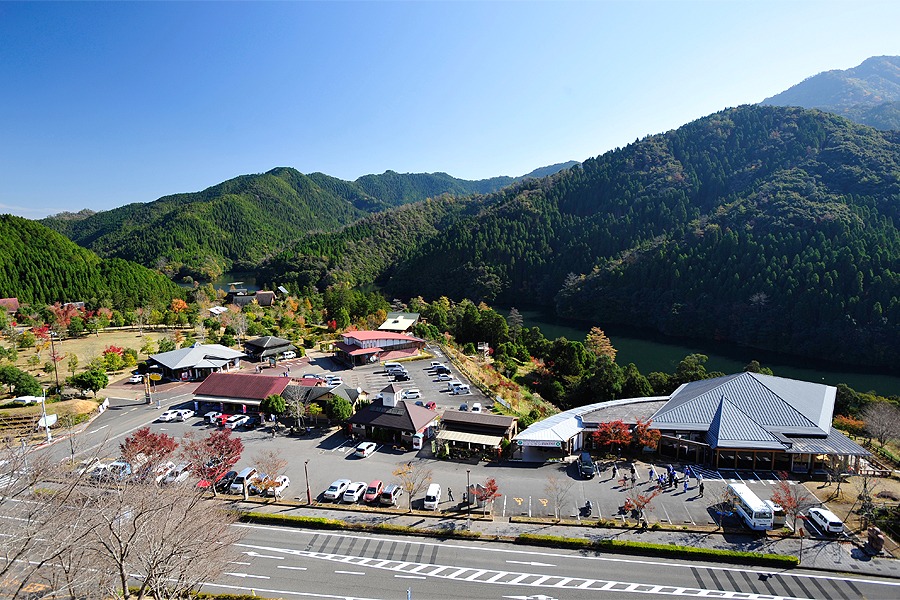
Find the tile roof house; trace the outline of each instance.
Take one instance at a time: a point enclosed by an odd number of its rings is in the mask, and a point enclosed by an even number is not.
[[[350,331],[342,334],[342,341],[333,343],[336,349],[335,358],[351,366],[357,366],[383,359],[392,359],[416,355],[426,344],[425,340],[401,333],[377,330],[377,331],[363,330],[365,331]]]
[[[282,395],[290,382],[290,378],[240,373],[211,373],[197,388],[194,393],[194,401],[201,402],[258,407],[263,399],[271,395]]]
[[[400,400],[401,389],[393,383],[382,390],[382,396],[350,417],[348,421],[353,433],[371,439],[411,445],[414,433],[424,433],[426,438],[430,438],[439,418],[435,411],[416,405],[410,401]]]
[[[836,395],[836,387],[748,372],[683,384],[671,395],[668,402],[652,416],[653,424],[663,435],[660,446],[661,452],[673,452],[677,456],[684,454],[690,459],[726,469],[761,469],[802,473],[822,471],[829,467],[825,461],[840,461],[846,464],[850,458],[864,457],[870,453],[833,429],[831,425]],[[809,452],[813,446],[818,452]]]
[[[441,430],[437,435],[437,440],[442,440],[451,446],[464,446],[469,449],[473,445],[486,449],[499,449],[503,439],[510,440],[516,435],[517,427],[517,418],[486,413],[468,412],[448,410],[443,413]]]
[[[163,377],[174,380],[196,380],[203,379],[211,373],[221,371],[226,371],[240,366],[240,359],[246,356],[243,352],[237,351],[218,344],[210,344],[206,345],[194,344],[193,346],[168,352],[151,355],[147,362],[150,371],[159,371]]]
[[[18,311],[20,305],[17,297],[11,297],[9,298],[0,298],[0,308],[6,309],[7,313],[13,314]]]
[[[250,361],[260,361],[271,357],[275,357],[288,351],[295,351],[297,348],[288,340],[273,336],[266,336],[244,341],[244,349]]]

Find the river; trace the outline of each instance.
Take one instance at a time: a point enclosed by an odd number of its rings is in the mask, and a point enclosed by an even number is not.
[[[889,373],[867,370],[863,368],[855,369],[843,365],[801,358],[719,342],[674,338],[649,331],[617,326],[600,325],[617,351],[616,363],[623,366],[633,362],[644,376],[653,371],[672,373],[683,358],[692,353],[705,354],[709,359],[706,365],[707,371],[719,371],[729,374],[742,371],[745,365],[754,360],[771,369],[775,375],[795,379],[832,385],[843,383],[858,391],[874,391],[882,395],[900,395],[900,377]],[[562,336],[583,342],[591,326],[585,323],[562,320],[544,311],[518,309],[527,327],[538,326],[547,338],[552,339]],[[509,308],[496,308],[504,316],[508,316]]]

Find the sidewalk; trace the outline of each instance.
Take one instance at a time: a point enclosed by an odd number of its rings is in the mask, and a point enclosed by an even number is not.
[[[326,505],[315,505],[310,507],[292,502],[271,503],[234,501],[235,509],[256,512],[337,519],[353,523],[379,524],[387,523],[434,531],[469,529],[487,537],[512,538],[524,533],[551,535],[574,538],[608,539],[745,551],[798,556],[802,540],[798,538],[758,537],[739,532],[703,532],[646,530],[596,527],[513,522],[508,519],[481,517],[481,510],[473,507],[472,518],[467,520],[463,513],[437,515],[419,511],[403,514],[330,508]],[[802,541],[802,561],[799,568],[846,572],[850,574],[900,578],[900,560],[868,556],[850,542],[842,542],[807,538]]]

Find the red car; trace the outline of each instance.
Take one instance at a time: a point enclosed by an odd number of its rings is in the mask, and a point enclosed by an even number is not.
[[[215,417],[215,421],[216,425],[220,427],[224,427],[227,420],[234,415],[228,414],[222,414]]]
[[[366,502],[373,502],[377,501],[384,488],[382,480],[373,480],[368,486],[362,499]]]

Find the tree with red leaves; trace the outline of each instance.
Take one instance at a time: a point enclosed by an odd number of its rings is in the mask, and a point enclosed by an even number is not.
[[[476,486],[475,493],[477,500],[483,503],[484,513],[486,515],[487,510],[486,506],[489,501],[491,504],[491,508],[493,508],[493,501],[503,495],[499,493],[498,484],[494,478],[488,478],[481,487]]]
[[[781,506],[787,516],[789,516],[796,532],[797,527],[797,519],[799,514],[805,510],[818,504],[815,498],[812,498],[803,486],[793,484],[788,479],[788,474],[785,472],[778,472],[779,479],[771,496],[771,501]]]
[[[122,457],[131,464],[145,462],[148,472],[166,460],[174,453],[178,445],[175,438],[164,433],[154,433],[147,427],[136,430],[133,435],[126,438],[120,446]]]
[[[661,435],[659,429],[651,429],[652,419],[645,422],[638,418],[636,424],[633,430],[633,440],[640,446],[650,448],[655,450],[658,446]]]
[[[232,430],[228,429],[212,431],[206,438],[199,438],[190,434],[186,435],[182,444],[181,455],[183,459],[191,464],[191,472],[202,480],[207,482],[215,497],[217,493],[214,484],[238,462],[243,451],[243,444],[240,438],[232,437]]]
[[[601,423],[593,434],[594,443],[600,446],[610,447],[613,445],[622,446],[626,446],[630,444],[632,440],[632,434],[629,426],[620,420],[610,422]]]
[[[652,500],[660,493],[660,489],[654,489],[651,493],[647,494],[638,493],[630,496],[626,499],[624,506],[625,511],[633,511],[637,512],[637,517],[639,521],[644,522],[646,518],[645,512],[652,510]]]

